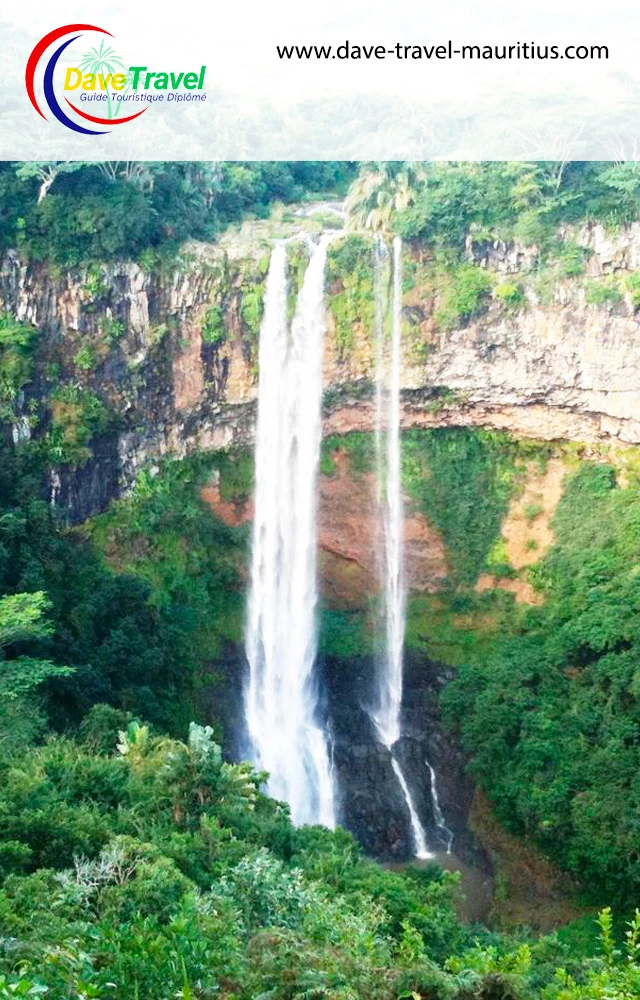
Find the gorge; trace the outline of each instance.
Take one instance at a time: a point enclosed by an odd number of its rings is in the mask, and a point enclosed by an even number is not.
[[[373,856],[399,859],[454,848],[462,858],[489,871],[488,848],[469,827],[475,791],[467,770],[468,750],[441,717],[440,696],[450,685],[463,655],[455,644],[466,627],[480,643],[487,619],[501,615],[503,597],[524,613],[540,599],[529,575],[554,544],[551,522],[574,464],[597,467],[612,462],[622,483],[632,474],[640,435],[640,374],[636,312],[629,298],[597,305],[587,302],[583,277],[558,279],[550,300],[540,296],[532,250],[513,242],[467,242],[466,259],[496,282],[521,283],[525,300],[513,308],[487,292],[476,314],[450,327],[436,317],[441,290],[425,247],[406,241],[402,295],[403,342],[388,386],[397,402],[397,432],[403,441],[403,463],[389,453],[395,434],[376,434],[383,402],[377,391],[376,300],[371,238],[354,235],[332,239],[326,250],[327,339],[312,386],[282,362],[282,312],[303,296],[312,258],[305,240],[280,244],[273,354],[259,361],[259,326],[267,324],[270,291],[262,310],[269,251],[250,234],[221,239],[217,245],[193,244],[169,272],[123,262],[61,273],[7,254],[0,277],[1,305],[14,317],[39,329],[35,376],[18,402],[12,429],[15,442],[45,441],[50,450],[48,498],[70,523],[81,526],[116,502],[125,503],[142,475],[161,482],[164,461],[206,454],[215,458],[200,489],[215,516],[240,542],[241,553],[233,554],[237,607],[211,656],[199,698],[207,717],[224,726],[225,749],[236,759],[250,754],[244,725],[243,602],[250,581],[246,525],[268,537],[293,527],[285,494],[251,500],[251,484],[239,474],[254,442],[259,373],[274,365],[267,408],[280,403],[281,380],[289,378],[300,397],[279,442],[258,441],[256,480],[266,485],[259,463],[292,462],[291,434],[307,434],[309,462],[324,439],[318,458],[318,636],[307,618],[296,656],[308,678],[317,645],[316,689],[304,684],[286,696],[301,707],[283,718],[268,701],[260,675],[277,645],[293,637],[285,616],[267,643],[261,623],[276,589],[265,551],[253,572],[252,609],[247,647],[255,675],[247,690],[256,762],[271,772],[274,793],[290,801],[295,818],[340,819]],[[374,705],[361,694],[373,690],[378,653],[372,640],[381,573],[376,526],[366,512],[376,491],[377,461],[395,476],[395,540],[398,545],[398,500],[403,502],[407,632],[400,716],[398,683],[384,698],[392,709],[382,737]],[[609,274],[633,272],[640,257],[640,230],[635,223],[613,238],[599,225],[582,226],[571,237],[585,252],[587,281],[604,281]],[[447,448],[460,478],[442,487],[463,494],[465,474],[473,486],[477,517],[458,506],[455,492],[437,497],[423,495]],[[314,602],[307,542],[297,543],[288,551],[296,598]],[[313,811],[297,806],[289,786],[303,784],[303,774],[316,776]],[[403,617],[401,593],[389,583],[386,622]],[[488,529],[482,522],[484,475],[496,498]],[[119,565],[134,565],[108,533],[103,547]],[[402,643],[398,624],[387,638],[397,673]],[[290,752],[300,725],[309,741],[306,754]],[[322,425],[299,420],[303,403],[322,415]],[[77,361],[81,345],[89,345],[95,362],[87,368]],[[407,801],[412,801],[425,838],[423,852]],[[339,793],[329,806],[330,766]],[[330,740],[323,737],[317,723],[331,718]],[[300,225],[297,218],[281,234],[286,241]],[[280,763],[268,755],[278,746],[287,748]],[[476,559],[476,535],[488,541]],[[520,492],[533,498],[516,510]],[[307,492],[303,503],[310,512],[315,499]],[[56,379],[72,387],[61,396]]]
[[[104,162],[0,163],[0,996],[205,1000],[623,1000],[640,995],[640,850],[640,174],[635,163]]]

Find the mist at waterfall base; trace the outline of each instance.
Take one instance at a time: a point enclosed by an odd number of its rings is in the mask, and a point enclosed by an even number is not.
[[[322,431],[322,368],[326,322],[324,288],[327,247],[337,233],[322,236],[310,249],[310,259],[297,300],[293,320],[288,322],[286,244],[280,241],[273,249],[266,284],[265,309],[260,333],[258,409],[255,446],[255,507],[245,645],[249,669],[243,702],[252,762],[269,773],[268,793],[288,803],[295,824],[319,823],[332,828],[349,809],[333,771],[330,729],[323,697],[332,693],[320,688],[317,655],[317,506],[319,461]],[[406,772],[407,744],[402,724],[406,589],[403,570],[404,518],[401,476],[400,397],[402,286],[402,244],[394,240],[391,309],[388,304],[390,255],[383,241],[374,243],[376,316],[376,495],[371,502],[378,530],[378,552],[384,653],[376,664],[374,694],[360,700],[373,725],[372,737],[387,758],[386,777],[373,776],[386,791],[385,809],[396,829],[407,828],[407,852],[425,860],[433,857],[420,813],[427,808],[429,826],[438,834],[435,848],[451,848],[452,835],[446,826],[438,798],[435,773],[428,760],[419,765],[424,773],[418,782]],[[387,338],[386,317],[391,313],[391,336]]]

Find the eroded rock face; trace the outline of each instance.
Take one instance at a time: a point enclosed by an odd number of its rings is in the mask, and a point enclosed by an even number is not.
[[[319,476],[318,533],[320,587],[324,605],[330,609],[350,611],[366,609],[379,589],[378,544],[374,497],[374,477],[370,474],[359,474],[350,469],[348,455],[338,450],[333,455],[334,473]],[[434,593],[442,587],[448,575],[445,547],[439,534],[427,521],[423,515],[409,510],[405,519],[405,572],[408,589],[416,593]],[[221,496],[218,482],[214,481],[201,491],[201,496],[224,523],[233,528],[251,522],[253,515],[252,500],[226,500]]]
[[[264,281],[256,259],[241,259],[241,247],[229,258],[221,247],[196,247],[172,273],[147,273],[133,262],[104,266],[98,272],[52,273],[40,265],[22,263],[16,253],[7,253],[0,269],[0,307],[41,330],[37,376],[25,392],[24,411],[53,390],[52,365],[64,379],[79,377],[72,360],[80,345],[90,343],[98,360],[95,371],[82,374],[81,381],[107,399],[119,416],[109,444],[96,447],[95,469],[84,477],[105,480],[89,505],[74,506],[80,485],[68,483],[70,514],[75,521],[130,485],[140,467],[166,454],[181,456],[196,448],[219,449],[253,438],[257,390],[256,330],[248,331],[242,312],[243,281]],[[640,443],[640,322],[629,300],[600,307],[586,304],[580,282],[558,285],[552,305],[542,306],[529,288],[527,308],[509,316],[495,304],[479,320],[449,333],[437,330],[426,293],[415,287],[407,295],[407,316],[413,325],[406,338],[402,370],[404,427],[486,426],[544,440],[567,439],[589,442]],[[326,433],[373,429],[371,390],[375,364],[371,337],[359,320],[354,325],[352,346],[347,354],[340,349],[330,320],[325,353]],[[591,275],[640,269],[640,225],[635,224],[611,237],[599,225],[582,229],[572,237],[591,251],[587,266]],[[500,274],[516,277],[536,259],[534,250],[496,242],[467,246],[469,257]],[[222,301],[223,336],[211,328],[208,318],[212,303]],[[115,476],[112,458],[105,467],[100,452],[116,456]],[[72,469],[59,472],[63,480],[73,478]]]
[[[359,474],[350,469],[348,455],[338,450],[333,456],[334,474],[319,477],[319,545],[321,553],[320,566],[324,586],[323,593],[329,607],[360,609],[366,605],[366,599],[377,591],[379,571],[378,563],[379,527],[375,513],[375,477],[371,474]],[[405,516],[404,537],[405,573],[408,587],[414,592],[434,592],[440,588],[448,574],[444,545],[437,531],[430,526],[423,515],[409,510]]]
[[[319,663],[330,728],[332,759],[339,796],[337,806],[339,821],[355,834],[367,852],[379,858],[405,860],[412,857],[414,849],[407,806],[393,771],[389,752],[378,740],[366,707],[371,695],[373,664],[365,657],[348,660],[327,658]],[[439,800],[447,825],[453,834],[455,854],[467,863],[485,869],[489,867],[486,855],[468,827],[468,816],[473,797],[473,784],[466,772],[466,759],[442,725],[438,705],[439,690],[452,678],[452,670],[409,653],[405,658],[402,738],[394,748],[412,793],[430,848],[435,854],[447,848],[436,826],[432,806],[429,763],[436,771]]]

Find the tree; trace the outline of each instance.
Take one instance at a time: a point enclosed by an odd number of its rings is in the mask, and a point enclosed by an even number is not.
[[[152,191],[155,175],[164,169],[164,163],[147,163],[132,160],[128,161],[109,161],[99,162],[95,164],[100,172],[111,184],[121,180],[133,184],[148,193]]]
[[[357,226],[375,230],[389,230],[393,215],[408,208],[427,181],[427,168],[425,164],[408,162],[389,162],[366,167],[351,187],[346,204],[346,209],[351,219],[351,223]]]
[[[174,820],[182,825],[198,824],[201,814],[215,806],[224,806],[228,810],[253,811],[258,795],[258,785],[267,776],[255,773],[249,764],[229,764],[223,761],[221,746],[214,742],[212,728],[191,722],[187,742],[165,738],[153,737],[148,726],[133,721],[119,735],[118,751],[129,760],[133,771],[141,778],[155,777],[160,788],[169,793]]]
[[[55,676],[68,676],[74,672],[72,668],[54,664],[48,660],[26,656],[4,659],[4,650],[9,646],[30,641],[42,640],[52,635],[53,629],[45,616],[51,605],[43,591],[32,593],[22,593],[6,596],[0,600],[0,650],[4,660],[0,665],[0,699],[15,699],[28,693],[48,678]]]
[[[35,735],[42,721],[36,706],[29,698],[36,688],[49,678],[67,676],[74,672],[72,668],[57,665],[48,660],[26,655],[5,658],[5,650],[17,644],[44,640],[52,634],[52,627],[45,617],[51,605],[43,591],[31,593],[20,593],[3,597],[0,601],[0,742],[20,744]]]
[[[37,178],[40,184],[37,202],[39,204],[43,201],[55,181],[61,174],[74,172],[86,166],[90,165],[88,161],[33,161],[20,164],[16,169],[17,176],[21,179],[27,180],[33,178]]]

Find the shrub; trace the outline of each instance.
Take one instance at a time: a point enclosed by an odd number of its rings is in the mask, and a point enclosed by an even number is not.
[[[526,302],[526,298],[522,286],[518,283],[514,281],[506,281],[496,286],[493,291],[495,299],[502,303],[508,311],[516,311],[524,306]]]
[[[438,290],[438,303],[434,315],[439,327],[445,330],[452,330],[479,313],[491,288],[491,280],[487,272],[471,264],[464,263],[443,274]]]
[[[618,283],[613,279],[602,278],[604,279],[589,281],[585,286],[585,300],[587,304],[598,306],[609,304],[614,304],[622,300],[622,294]]]
[[[0,417],[6,420],[15,420],[14,403],[19,392],[30,380],[33,369],[33,352],[38,331],[29,325],[16,320],[7,313],[1,313],[0,318]]]
[[[95,436],[104,432],[110,423],[111,415],[107,407],[95,393],[75,386],[66,385],[55,390],[50,397],[51,415],[51,427],[45,439],[45,449],[49,461],[59,464],[83,465],[91,456],[90,442]]]
[[[201,333],[203,342],[208,344],[219,345],[226,339],[226,330],[224,324],[224,317],[222,307],[218,304],[212,304],[206,312],[204,319]]]
[[[336,347],[340,358],[345,359],[353,347],[355,327],[361,326],[368,331],[372,331],[374,318],[373,257],[373,246],[370,239],[353,234],[329,248],[327,263],[327,282],[329,289],[329,309],[334,318]]]
[[[91,371],[95,368],[97,361],[93,348],[88,344],[84,343],[77,351],[74,358],[74,364],[80,371],[85,372]]]
[[[558,274],[562,277],[572,277],[580,275],[584,272],[586,261],[592,252],[590,249],[580,246],[571,240],[564,240],[556,244],[552,251],[551,256]]]
[[[634,272],[626,277],[624,282],[626,290],[629,292],[634,311],[640,309],[640,272]]]
[[[544,242],[548,234],[549,229],[548,222],[537,209],[529,209],[522,212],[518,217],[513,230],[514,239],[519,243],[526,247],[540,247]]]

